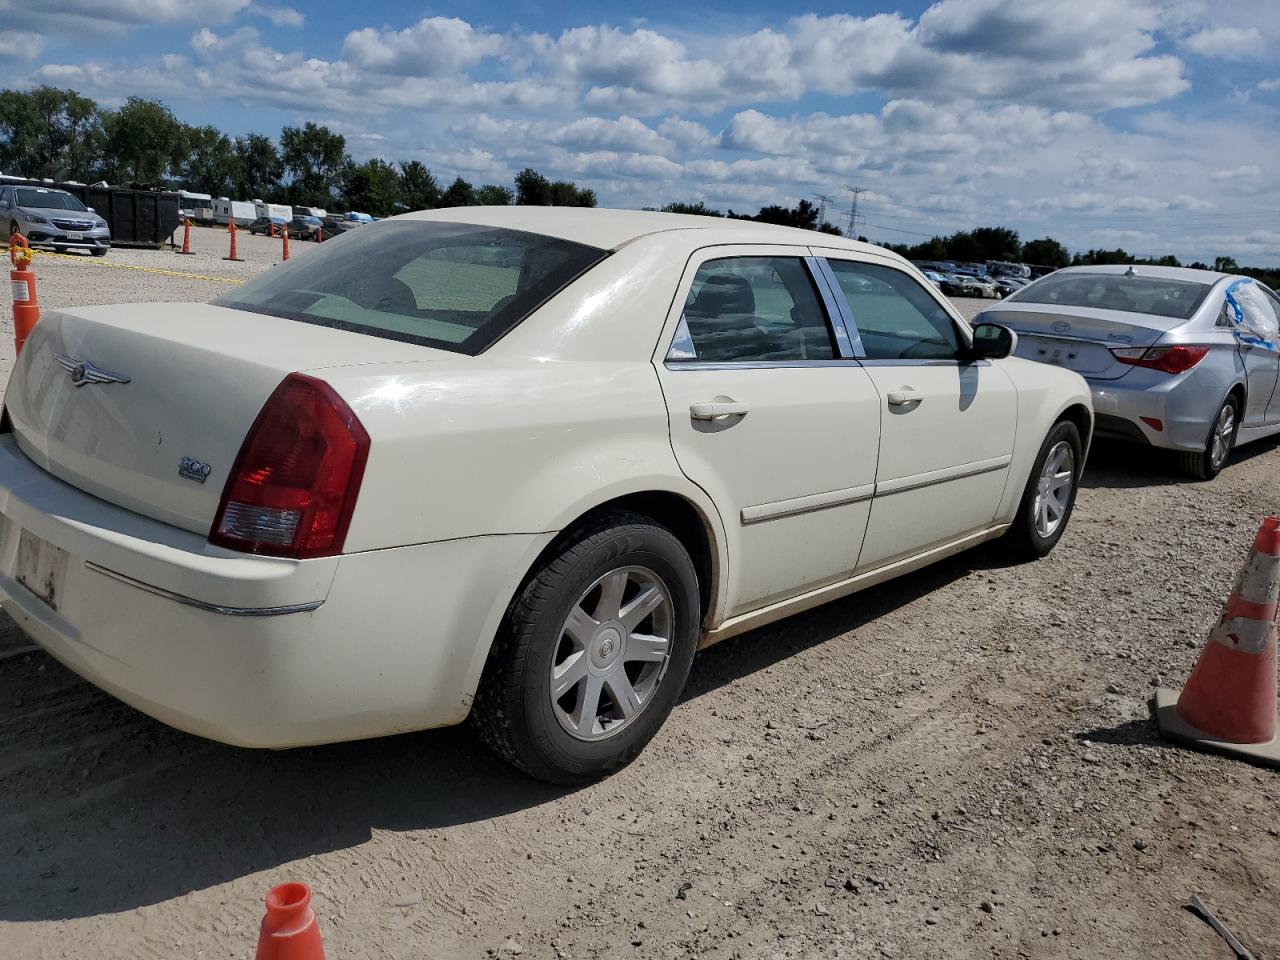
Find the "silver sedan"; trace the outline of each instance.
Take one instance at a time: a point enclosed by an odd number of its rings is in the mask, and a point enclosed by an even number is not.
[[[1095,435],[1178,451],[1183,471],[1197,479],[1211,479],[1224,467],[1233,446],[1280,433],[1280,297],[1252,278],[1194,269],[1118,265],[1067,268],[1046,276],[984,311],[979,320],[1000,323],[1018,332],[1018,356],[1076,370],[1090,383],[1096,415]]]

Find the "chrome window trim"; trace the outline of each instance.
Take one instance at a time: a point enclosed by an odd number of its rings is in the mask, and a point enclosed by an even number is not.
[[[221,605],[199,600],[143,582],[109,569],[91,561],[85,561],[85,567],[98,573],[154,595],[188,606],[208,612],[229,616],[262,617],[286,615],[296,613],[313,611],[321,606],[324,601],[318,600],[297,604],[273,607],[240,607]]]
[[[743,526],[775,520],[861,502],[872,499],[875,492],[875,483],[870,483],[854,487],[771,502],[742,508],[739,517]]]
[[[811,277],[819,293],[826,314],[829,327],[833,331],[838,353],[841,358],[856,358],[865,355],[857,328],[850,323],[843,297],[835,294],[836,286],[834,278],[826,264],[824,258],[809,256],[804,258]]]
[[[859,362],[863,367],[932,366],[963,367],[991,366],[992,361],[988,359],[979,359],[972,361],[964,361],[949,359],[927,358],[899,358],[869,359],[863,358]]]
[[[832,367],[860,367],[859,361],[853,358],[837,358],[828,360],[735,361],[666,360],[663,365],[669,371],[695,370],[730,370]]]
[[[855,357],[841,313],[839,301],[832,294],[820,264],[822,258],[804,254],[758,253],[743,253],[722,257],[709,257],[700,261],[694,271],[694,276],[707,263],[733,259],[791,258],[803,261],[828,326],[828,331],[835,343],[836,357],[822,360],[799,360],[701,361],[696,358],[696,347],[689,332],[683,306],[669,346],[664,356],[663,365],[667,370],[695,369],[710,370],[824,366],[846,364]],[[686,354],[691,357],[687,359],[680,355]]]

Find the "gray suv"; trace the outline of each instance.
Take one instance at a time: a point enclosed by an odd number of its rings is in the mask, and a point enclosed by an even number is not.
[[[16,231],[22,233],[31,245],[52,246],[57,250],[74,248],[90,250],[95,256],[104,256],[110,247],[110,231],[107,222],[70,193],[52,188],[4,185],[0,189],[0,226],[9,221],[6,237]]]

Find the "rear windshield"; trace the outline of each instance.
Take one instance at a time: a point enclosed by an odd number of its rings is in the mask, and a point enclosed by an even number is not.
[[[16,202],[18,206],[28,208],[63,210],[82,212],[86,211],[85,207],[80,201],[70,194],[54,191],[45,191],[29,188],[16,188]]]
[[[327,241],[306,256],[275,267],[212,302],[219,305],[473,355],[486,349],[576,277],[608,255],[606,250],[532,233],[468,224],[408,220],[370,224]]]
[[[1059,273],[1047,276],[1011,295],[1008,301],[1022,303],[1036,303],[1123,311],[1172,318],[1189,319],[1203,302],[1212,284],[1162,278],[1093,273]]]

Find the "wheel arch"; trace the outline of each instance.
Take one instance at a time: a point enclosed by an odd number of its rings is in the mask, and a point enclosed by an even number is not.
[[[1094,420],[1092,412],[1085,404],[1077,402],[1070,405],[1060,412],[1055,422],[1067,421],[1075,425],[1080,434],[1083,446],[1081,470],[1083,470],[1083,460],[1086,459],[1091,446],[1093,425]]]

